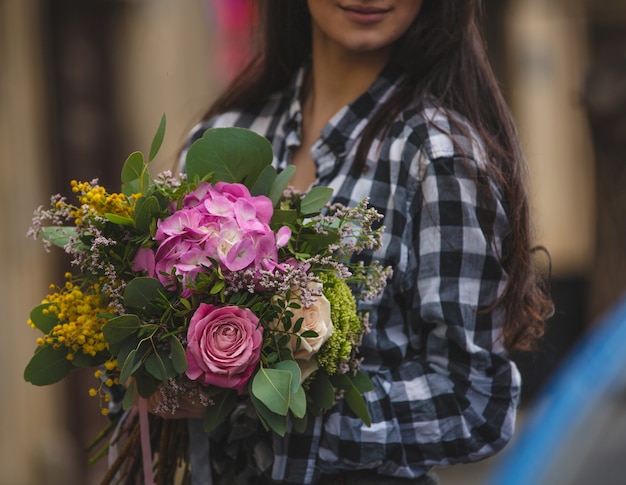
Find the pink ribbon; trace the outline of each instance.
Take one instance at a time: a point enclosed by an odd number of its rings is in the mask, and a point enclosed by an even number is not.
[[[144,479],[144,485],[154,485],[152,454],[151,449],[147,404],[144,398],[140,397],[138,400],[138,405],[141,445]]]

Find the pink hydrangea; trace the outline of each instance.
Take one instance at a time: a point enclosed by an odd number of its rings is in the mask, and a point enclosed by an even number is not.
[[[272,270],[278,266],[278,249],[286,245],[291,235],[289,228],[284,227],[274,234],[269,225],[273,212],[272,200],[264,196],[252,196],[245,185],[220,182],[214,185],[202,181],[198,188],[184,197],[182,208],[158,223],[155,239],[158,244],[153,263],[143,252],[139,254],[134,266],[153,272],[165,286],[172,287],[172,278],[181,277],[184,284],[192,284],[199,273],[206,272],[216,262],[224,274],[252,269],[261,270]],[[185,288],[182,296],[189,296],[193,290]]]

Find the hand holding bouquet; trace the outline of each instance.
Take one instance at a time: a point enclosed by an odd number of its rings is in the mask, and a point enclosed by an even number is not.
[[[204,424],[208,432],[225,420],[240,398],[249,399],[263,427],[284,436],[289,420],[297,431],[305,427],[308,414],[318,414],[332,407],[337,398],[344,398],[355,414],[369,425],[369,416],[362,394],[372,388],[368,378],[359,369],[358,346],[367,328],[367,316],[357,311],[357,300],[375,297],[384,287],[391,271],[375,263],[365,265],[355,256],[362,251],[376,249],[380,244],[380,228],[374,227],[380,216],[364,202],[353,208],[328,204],[333,192],[327,187],[316,187],[304,195],[288,187],[295,168],[291,167],[279,173],[271,166],[272,152],[269,142],[252,132],[238,128],[210,129],[190,147],[186,159],[186,173],[175,179],[167,171],[152,178],[147,170],[162,141],[165,125],[164,118],[154,139],[148,159],[135,151],[123,165],[121,193],[111,193],[96,182],[72,182],[79,203],[74,205],[61,196],[52,197],[51,208],[37,210],[30,234],[65,250],[77,271],[66,275],[67,281],[31,311],[30,324],[43,332],[36,351],[25,371],[25,379],[39,386],[58,382],[74,369],[94,367],[99,384],[91,393],[107,401],[116,388],[124,386],[123,408],[131,409],[141,400],[161,392],[160,410],[174,413],[182,396],[195,395],[206,408]]]

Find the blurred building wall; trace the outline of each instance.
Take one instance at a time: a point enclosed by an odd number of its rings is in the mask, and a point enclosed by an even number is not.
[[[47,181],[53,168],[47,163],[51,141],[47,138],[44,64],[39,35],[42,28],[39,2],[35,0],[1,0],[0,6],[0,254],[2,273],[0,280],[0,307],[2,311],[2,334],[0,344],[0,483],[19,485],[46,485],[71,483],[75,459],[61,410],[64,404],[59,388],[37,388],[22,381],[23,371],[35,348],[35,340],[40,334],[26,325],[30,309],[41,302],[52,280],[51,259],[43,254],[40,243],[25,239],[33,211],[37,206],[46,202],[50,188]]]
[[[537,351],[514,356],[523,376],[523,397],[527,403],[540,391],[548,377],[583,334],[591,322],[589,306],[589,280],[595,257],[595,166],[584,102],[584,89],[588,60],[585,10],[584,0],[509,0],[504,22],[506,39],[505,57],[506,91],[518,128],[529,167],[532,217],[535,230],[535,243],[547,247],[551,260],[551,289],[556,309],[555,315],[548,323],[546,334]],[[540,255],[540,264],[548,260]]]
[[[580,0],[517,0],[510,3],[507,21],[509,36],[508,77],[510,81],[510,100],[530,167],[530,186],[537,243],[547,246],[552,256],[554,276],[558,278],[587,275],[593,263],[595,211],[594,200],[594,166],[588,127],[583,101],[587,56],[584,5]]]
[[[222,76],[220,65],[213,61],[214,52],[222,48],[213,44],[216,25],[215,15],[207,0],[180,1],[167,0],[156,2],[127,2],[119,14],[119,20],[113,48],[117,62],[114,78],[119,126],[124,134],[123,141],[127,153],[136,150],[147,152],[162,114],[166,114],[168,126],[163,146],[152,172],[173,168],[178,160],[178,153],[190,129],[206,110],[219,89]]]

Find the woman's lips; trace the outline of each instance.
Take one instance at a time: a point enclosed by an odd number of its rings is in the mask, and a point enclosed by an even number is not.
[[[348,17],[355,22],[363,24],[370,24],[380,22],[392,9],[360,6],[351,6],[349,5],[340,7]]]

